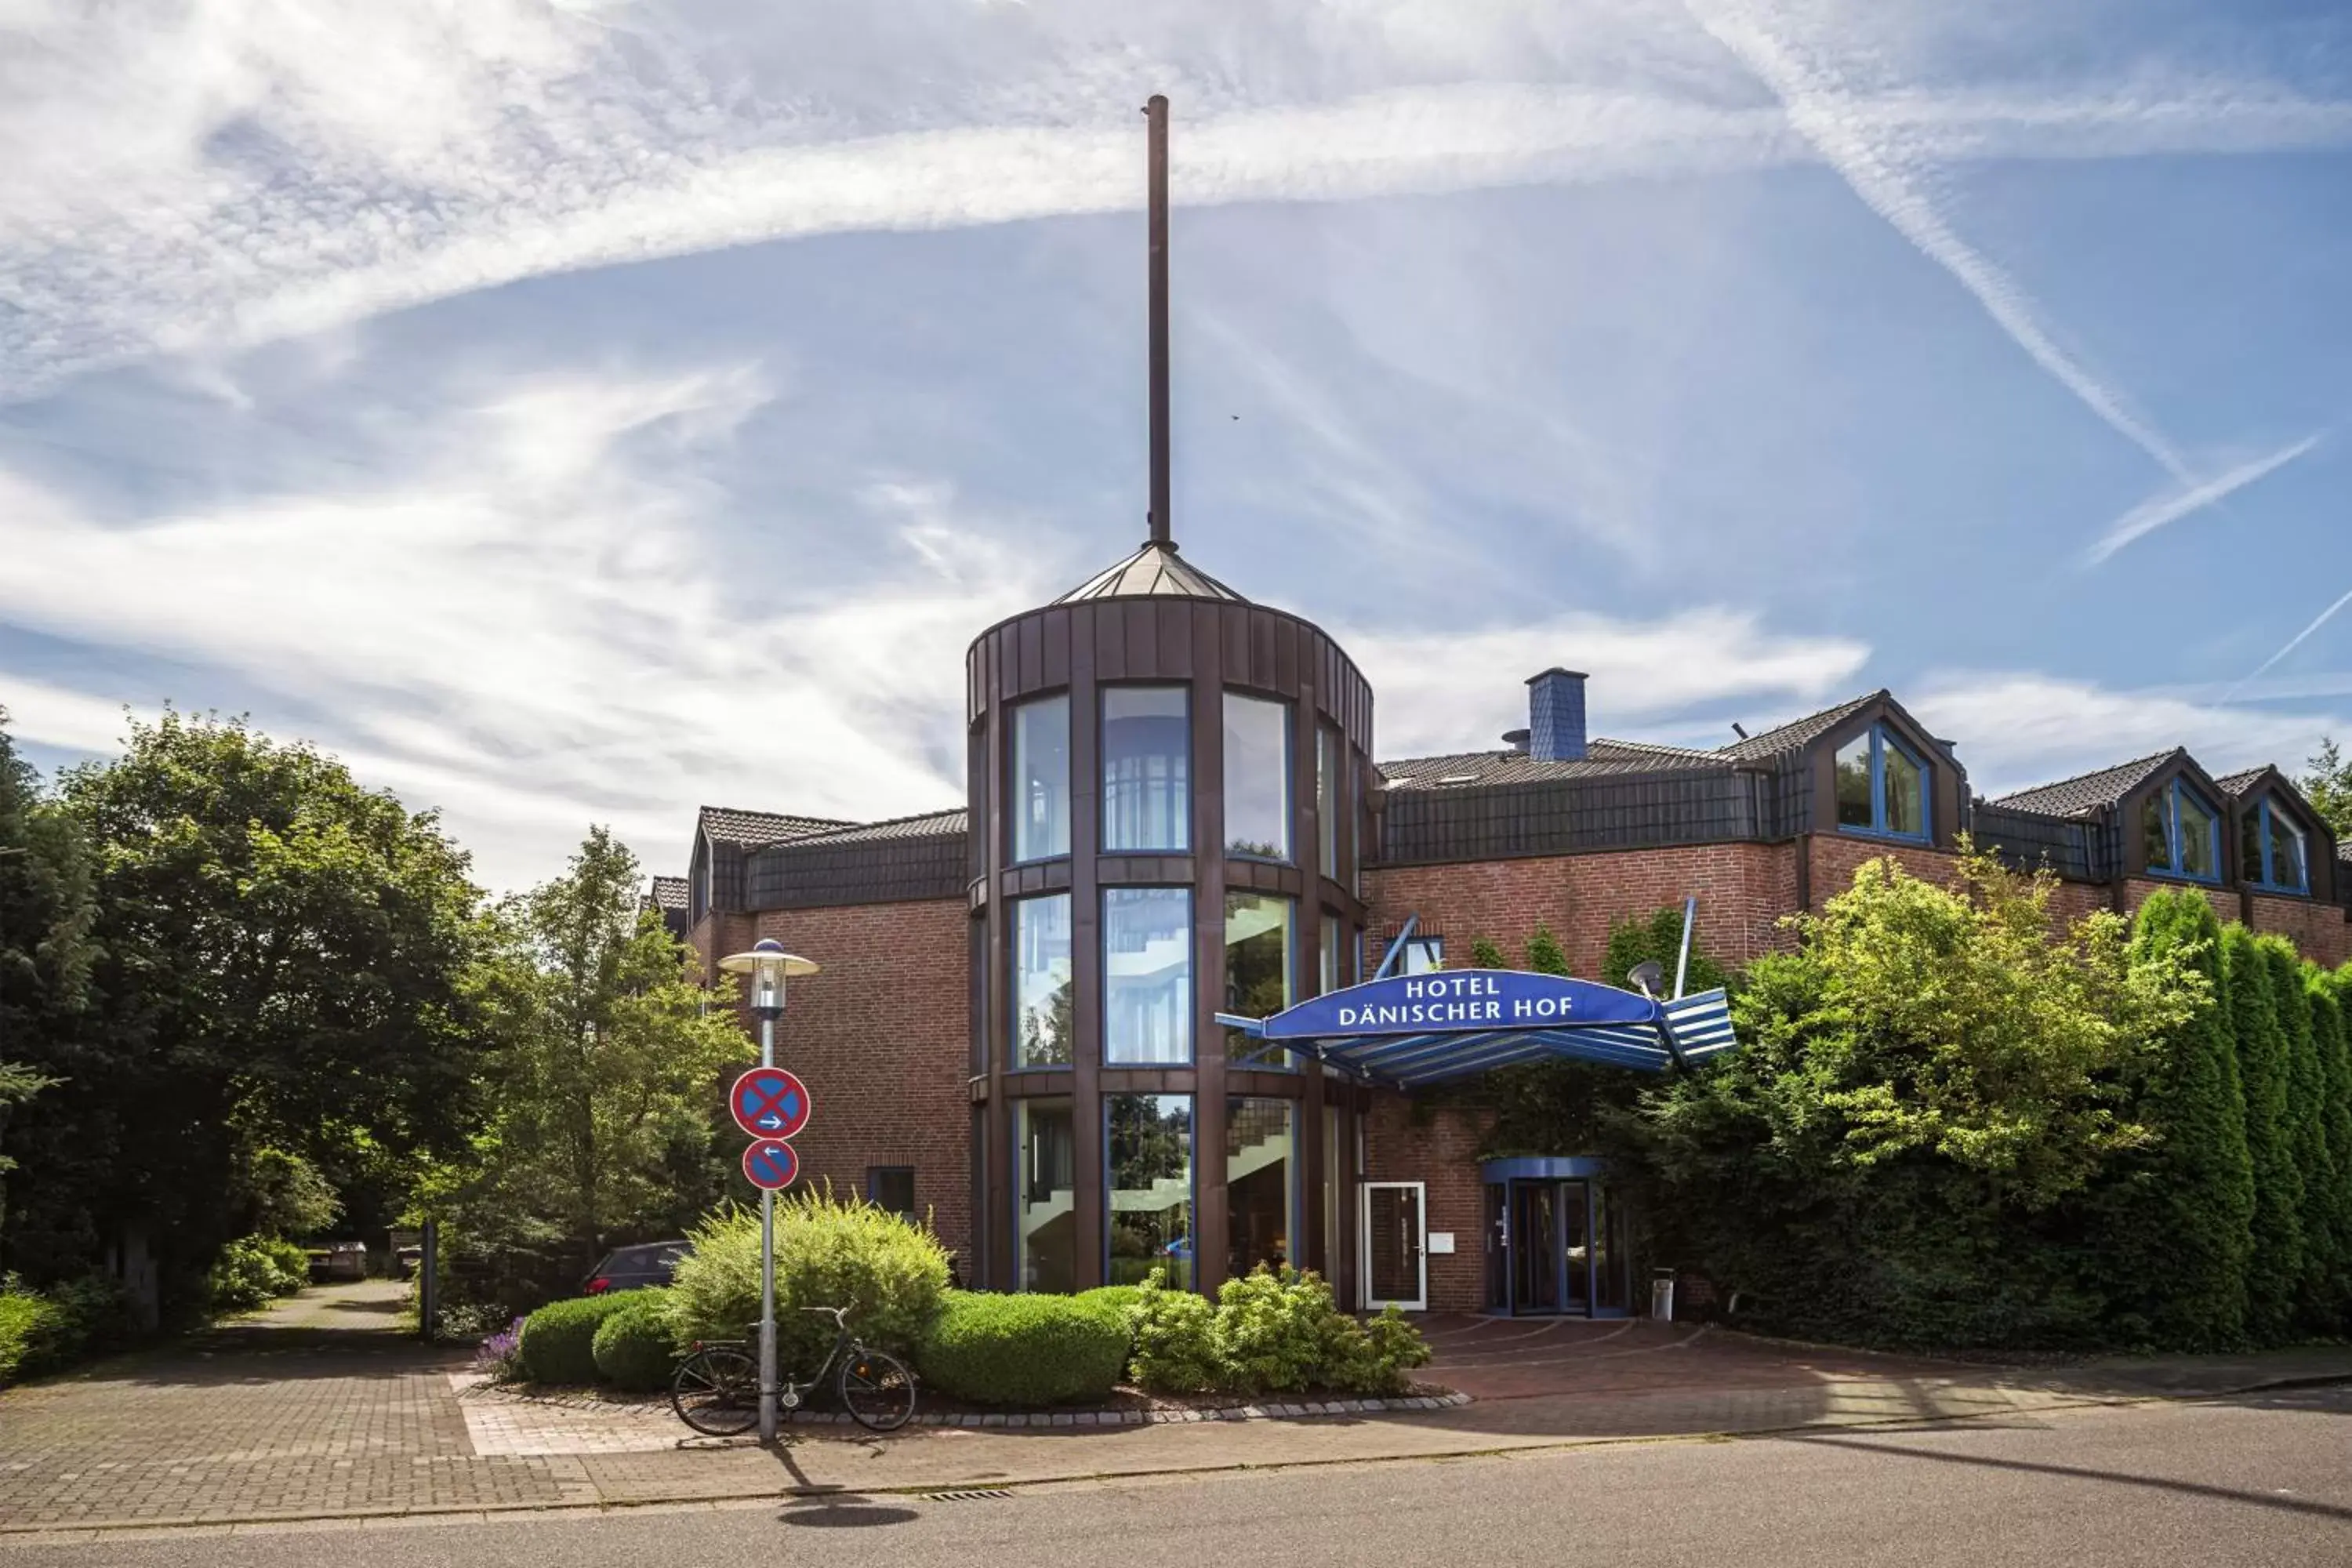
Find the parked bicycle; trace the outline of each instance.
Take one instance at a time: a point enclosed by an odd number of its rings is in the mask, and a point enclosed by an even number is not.
[[[915,1377],[895,1356],[866,1346],[848,1330],[845,1308],[811,1307],[802,1310],[830,1315],[836,1323],[836,1339],[814,1373],[803,1383],[786,1378],[779,1383],[779,1405],[787,1412],[799,1408],[808,1395],[824,1385],[829,1372],[843,1407],[862,1426],[877,1432],[894,1431],[910,1420],[916,1405]],[[736,1436],[754,1427],[759,1418],[759,1381],[757,1362],[743,1342],[698,1342],[675,1372],[672,1388],[673,1409],[690,1428],[709,1436]]]

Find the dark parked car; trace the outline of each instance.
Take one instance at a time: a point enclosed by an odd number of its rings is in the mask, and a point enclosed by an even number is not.
[[[677,1261],[691,1251],[691,1242],[681,1239],[615,1248],[602,1260],[583,1281],[583,1294],[669,1285]]]

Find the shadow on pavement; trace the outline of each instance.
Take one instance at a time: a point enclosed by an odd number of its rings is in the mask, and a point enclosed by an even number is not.
[[[878,1503],[855,1493],[836,1493],[793,1500],[780,1516],[780,1522],[795,1527],[853,1529],[881,1527],[904,1523],[921,1517],[917,1510],[901,1505]]]

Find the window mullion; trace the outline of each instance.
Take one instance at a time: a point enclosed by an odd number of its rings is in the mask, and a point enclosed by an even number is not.
[[[1885,780],[1884,735],[1874,727],[1871,732],[1871,760],[1874,830],[1882,833],[1887,832],[1887,816],[1885,804]]]

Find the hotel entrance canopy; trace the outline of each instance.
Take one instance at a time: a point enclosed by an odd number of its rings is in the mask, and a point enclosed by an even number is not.
[[[1653,1071],[1699,1063],[1736,1045],[1725,992],[1718,989],[1668,1001],[1587,981],[1518,971],[1473,969],[1380,978],[1314,998],[1263,1020],[1218,1014],[1219,1023],[1331,1065],[1362,1080],[1404,1088],[1438,1083],[1506,1066],[1549,1059],[1580,1059]]]

